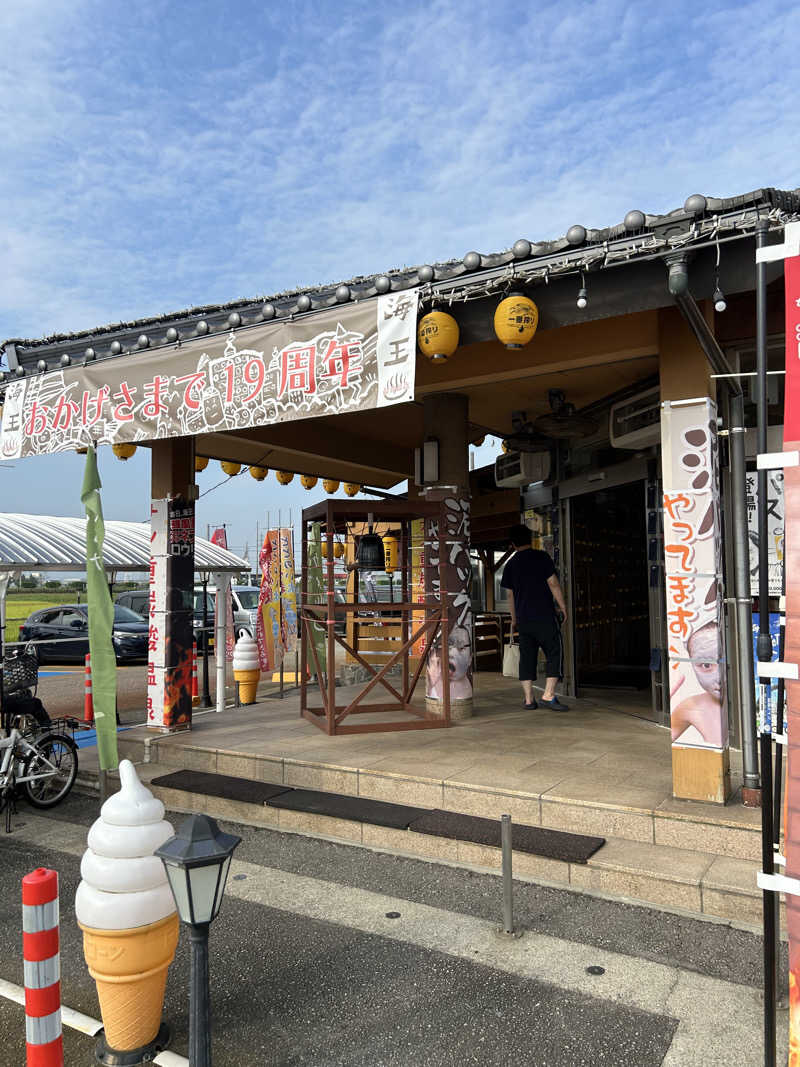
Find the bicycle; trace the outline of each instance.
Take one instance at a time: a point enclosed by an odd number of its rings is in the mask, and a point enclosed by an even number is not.
[[[35,808],[48,809],[62,801],[73,787],[78,772],[78,750],[74,740],[65,733],[48,727],[43,730],[25,724],[25,717],[14,717],[7,737],[0,740],[0,811],[5,811],[6,833],[11,833],[11,815],[16,813],[16,797],[20,785],[29,803]]]

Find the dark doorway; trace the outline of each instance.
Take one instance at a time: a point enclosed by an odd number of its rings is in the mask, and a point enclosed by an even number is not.
[[[633,483],[572,498],[573,613],[575,640],[576,686],[580,687],[644,690],[650,687],[649,615],[644,482]]]

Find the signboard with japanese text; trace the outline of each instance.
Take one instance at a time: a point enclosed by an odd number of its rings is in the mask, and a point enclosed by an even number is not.
[[[446,552],[444,601],[449,623],[448,647],[446,653],[442,648],[441,635],[437,636],[428,659],[426,674],[426,700],[442,702],[444,685],[448,683],[452,714],[458,702],[471,702],[473,692],[472,647],[473,623],[471,593],[472,566],[469,554],[470,532],[470,498],[449,497],[442,502],[442,521],[444,525],[444,541],[440,541],[440,520],[427,520],[424,553],[425,591],[428,605],[443,603],[439,566],[441,548]]]
[[[769,595],[775,597],[782,595],[783,591],[784,529],[784,470],[768,470],[767,475],[768,501],[767,505],[768,533]],[[758,588],[758,545],[759,541],[757,515],[757,472],[753,471],[746,474],[746,494],[748,521],[749,563],[752,590],[756,592]]]
[[[702,399],[662,404],[662,446],[665,568],[672,744],[682,747],[722,749],[727,747],[728,734],[724,636],[722,624],[721,555],[721,535],[716,420],[716,407],[710,399]]]
[[[6,459],[64,451],[99,443],[112,444],[220,432],[381,407],[413,400],[415,379],[417,292],[413,289],[332,308],[293,322],[263,323],[207,338],[195,338],[152,351],[147,350],[15,380],[6,389],[0,444],[0,454]]]
[[[286,654],[295,651],[297,639],[297,606],[294,569],[293,531],[290,527],[266,532],[259,556],[259,565],[262,573],[259,597],[256,637],[261,671],[278,670]]]

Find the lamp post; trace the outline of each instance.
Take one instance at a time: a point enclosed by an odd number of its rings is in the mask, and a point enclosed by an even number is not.
[[[184,820],[176,835],[163,844],[155,853],[163,861],[180,920],[188,926],[191,943],[189,1067],[211,1067],[211,1049],[208,950],[209,926],[218,914],[234,849],[241,841],[240,837],[221,832],[215,820],[203,815],[194,814]]]

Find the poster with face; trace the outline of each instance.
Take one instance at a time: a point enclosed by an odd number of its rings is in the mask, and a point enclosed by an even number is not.
[[[672,742],[678,746],[721,749],[727,746],[728,733],[724,637],[722,626],[720,521],[717,460],[716,407],[709,398],[662,404],[664,543]]]

